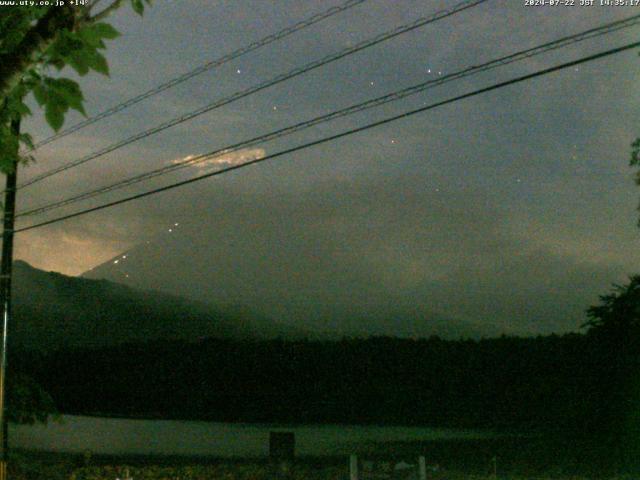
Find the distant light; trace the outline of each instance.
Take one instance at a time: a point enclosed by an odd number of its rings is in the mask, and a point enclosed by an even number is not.
[[[173,231],[170,227],[170,229],[168,229],[168,232],[172,232]]]
[[[125,259],[127,258],[127,255],[123,255],[122,258]]]
[[[428,74],[429,72],[429,74],[433,71],[429,68],[427,71]]]
[[[273,109],[274,111],[277,110],[277,106],[273,106]]]
[[[370,83],[371,86],[374,86],[374,82],[372,80]]]
[[[116,260],[112,263],[117,264],[119,263],[119,260]]]
[[[178,223],[174,223],[174,226],[178,226],[180,224]]]
[[[241,70],[239,69],[237,69],[237,74],[240,74],[241,72]]]

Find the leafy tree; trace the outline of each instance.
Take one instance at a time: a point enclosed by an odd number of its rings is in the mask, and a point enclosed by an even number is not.
[[[117,30],[103,20],[122,5],[123,0],[87,0],[86,6],[76,6],[67,1],[59,5],[41,6],[20,6],[0,7],[0,171],[7,173],[13,171],[18,162],[30,160],[28,155],[19,155],[20,144],[33,149],[32,137],[16,128],[22,118],[32,113],[24,100],[31,94],[44,112],[47,123],[57,132],[62,126],[68,109],[74,109],[86,115],[83,105],[84,98],[80,86],[76,81],[53,74],[69,66],[81,76],[93,71],[109,76],[108,64],[102,52],[106,47],[105,41],[115,39],[119,34]],[[44,422],[56,409],[48,393],[29,376],[15,372],[9,375],[7,406],[7,415],[9,420],[20,423]],[[135,12],[142,16],[146,4],[150,4],[151,0],[129,0]]]
[[[598,384],[594,386],[594,391],[600,391],[597,418],[603,442],[607,444],[612,454],[612,458],[616,465],[623,468],[640,455],[640,444],[638,437],[640,428],[640,275],[633,275],[626,285],[615,285],[612,292],[600,297],[600,304],[592,307],[586,312],[590,320],[584,325],[589,328],[588,333],[594,347],[592,351],[594,361],[590,366],[598,372]]]
[[[56,416],[58,412],[55,404],[51,396],[43,389],[41,385],[30,376],[17,372],[13,372],[8,383],[7,414],[8,420],[14,423],[25,424],[33,424],[37,422],[46,423],[50,416]]]
[[[613,292],[606,295],[600,296],[600,305],[590,307],[587,312],[588,320],[584,326],[589,327],[589,334],[607,337],[619,346],[628,345],[637,340],[640,332],[640,275],[633,275],[627,285],[614,285]]]
[[[32,113],[24,100],[32,92],[39,106],[43,108],[47,122],[56,132],[63,124],[65,115],[70,108],[85,114],[80,86],[74,80],[51,75],[52,70],[59,71],[68,66],[82,76],[92,70],[108,76],[109,72],[107,61],[101,51],[106,48],[105,41],[115,39],[119,34],[112,26],[103,20],[122,5],[123,0],[112,0],[108,4],[103,0],[87,0],[87,6],[70,5],[68,1],[58,6],[22,6],[0,7],[0,171],[11,171],[19,160],[29,160],[29,157],[19,157],[18,152],[21,143],[29,149],[33,146],[31,136],[27,133],[18,133],[11,124]],[[130,0],[133,10],[142,16],[146,2],[150,4],[151,0]]]

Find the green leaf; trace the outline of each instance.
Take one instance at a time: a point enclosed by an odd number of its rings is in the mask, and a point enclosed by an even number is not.
[[[87,56],[87,60],[89,67],[97,72],[106,75],[104,76],[109,76],[109,68],[106,59],[102,54],[96,51],[91,54]]]
[[[77,52],[73,52],[67,60],[69,65],[81,76],[86,75],[89,71],[89,65],[86,57],[83,53]]]
[[[23,117],[31,115],[32,113],[30,109],[25,103],[21,101],[17,101],[15,104],[14,109],[17,114],[21,117]]]
[[[21,118],[31,114],[29,107],[22,101],[29,91],[30,88],[25,81],[21,81],[9,94],[6,98],[6,114],[8,114],[10,118],[20,117]]]
[[[48,96],[45,88],[43,84],[41,83],[40,83],[34,86],[33,90],[34,96],[39,106],[42,106],[46,104]]]
[[[131,0],[131,4],[134,11],[138,14],[142,16],[144,12],[144,4],[142,0]]]
[[[48,77],[45,81],[48,86],[56,96],[56,100],[64,106],[72,108],[87,116],[82,103],[84,99],[80,87],[76,81],[64,78],[54,79]]]
[[[84,49],[86,46],[86,42],[78,33],[65,30],[63,30],[58,38],[46,51],[46,56],[52,60],[59,59],[65,60],[78,51]]]
[[[78,36],[89,46],[95,49],[101,48],[102,49],[106,48],[103,39],[112,39],[117,38],[120,34],[115,28],[108,24],[104,23],[98,23],[89,25],[78,32]]]
[[[45,108],[45,117],[49,125],[57,132],[62,126],[64,122],[64,109],[60,108],[60,106],[53,102],[48,102]]]
[[[91,30],[94,34],[100,38],[113,39],[117,38],[120,34],[114,27],[109,24],[105,23],[96,23],[91,26]]]
[[[84,99],[82,94],[78,89],[78,95],[66,97],[66,100],[69,107],[79,112],[86,117],[87,115],[85,110],[83,104]]]

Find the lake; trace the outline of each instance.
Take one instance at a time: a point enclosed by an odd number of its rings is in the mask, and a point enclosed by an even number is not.
[[[143,420],[74,416],[62,416],[61,422],[51,422],[47,425],[20,426],[10,425],[9,440],[12,447],[47,451],[68,452],[82,452],[88,450],[100,454],[161,455],[195,455],[225,457],[267,457],[269,433],[273,431],[289,431],[295,433],[296,445],[296,454],[313,456],[336,455],[347,455],[377,443],[388,442],[413,442],[449,439],[475,439],[492,437],[491,433],[477,431],[413,427],[330,425],[282,426],[258,424],[239,424],[185,421]]]

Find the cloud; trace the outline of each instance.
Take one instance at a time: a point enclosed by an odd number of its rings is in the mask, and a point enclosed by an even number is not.
[[[250,149],[243,149],[235,151],[225,150],[221,153],[199,160],[188,163],[200,155],[191,155],[181,158],[175,159],[171,162],[175,165],[187,164],[192,167],[201,171],[209,169],[218,166],[230,166],[239,165],[254,160],[263,158],[267,155],[265,149],[259,148],[254,148]]]
[[[106,238],[102,236],[92,236],[80,228],[75,228],[71,231],[67,231],[62,227],[48,229],[45,235],[39,229],[22,233],[17,238],[15,252],[16,259],[22,259],[37,267],[47,271],[63,272],[70,275],[79,275],[91,265],[108,260],[134,243],[123,240]]]

